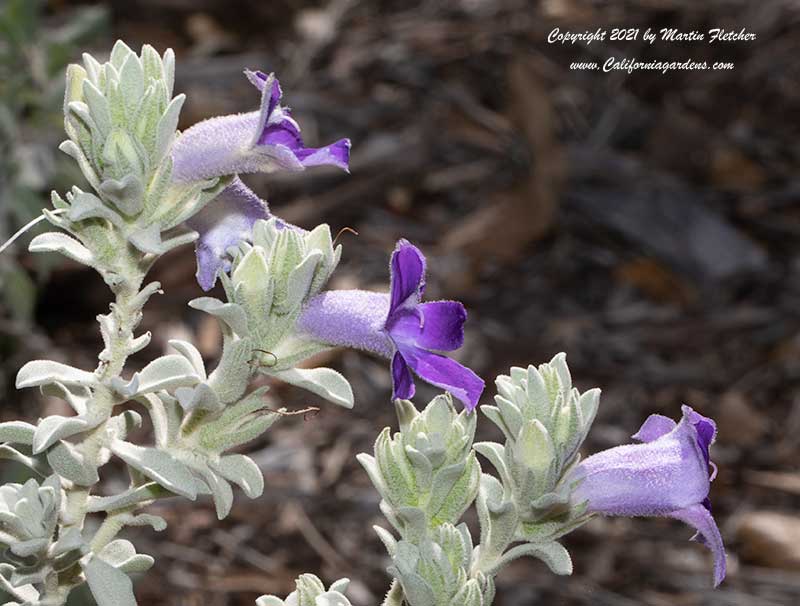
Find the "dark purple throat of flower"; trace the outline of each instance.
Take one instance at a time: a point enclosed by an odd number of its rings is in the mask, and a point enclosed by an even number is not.
[[[419,249],[402,239],[393,253],[390,265],[391,285],[389,294],[352,290],[326,291],[309,302],[298,320],[298,328],[310,338],[333,345],[347,346],[372,352],[390,358],[393,383],[393,398],[409,399],[415,395],[414,374],[429,383],[449,392],[471,410],[475,408],[486,385],[473,371],[439,352],[450,352],[460,348],[464,339],[464,325],[467,315],[463,305],[455,301],[422,302],[425,284],[426,260]]]

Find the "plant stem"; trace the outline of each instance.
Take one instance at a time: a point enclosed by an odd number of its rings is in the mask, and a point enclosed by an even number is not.
[[[82,442],[76,445],[87,463],[99,467],[101,463],[101,452],[108,442],[107,425],[114,407],[118,402],[112,390],[106,387],[111,380],[120,376],[128,359],[135,347],[134,332],[141,319],[141,308],[148,297],[157,287],[140,288],[150,264],[144,255],[131,249],[130,245],[120,240],[120,258],[115,267],[101,273],[108,283],[108,275],[117,276],[116,281],[110,284],[116,300],[110,305],[110,313],[98,317],[105,347],[100,356],[100,364],[95,372],[99,383],[92,395],[92,404],[97,412],[106,415],[106,419],[86,435]],[[61,518],[61,530],[68,527],[84,528],[91,488],[71,485],[65,488],[67,506]],[[124,526],[118,515],[109,514],[91,541],[91,551],[97,552],[110,542]],[[43,603],[54,606],[60,606],[66,603],[67,597],[75,582],[66,578],[57,578],[55,587],[46,587]]]

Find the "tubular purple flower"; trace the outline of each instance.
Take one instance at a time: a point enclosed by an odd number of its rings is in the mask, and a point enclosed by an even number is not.
[[[322,148],[308,148],[304,146],[298,125],[290,115],[290,110],[279,105],[282,94],[278,80],[272,75],[245,70],[246,77],[262,93],[259,111],[211,118],[194,125],[177,138],[172,149],[173,172],[172,179],[176,182],[189,182],[245,173],[282,170],[299,171],[307,167],[329,164],[348,171],[350,139],[343,139]],[[204,290],[212,289],[220,270],[227,271],[231,261],[224,259],[228,248],[250,238],[253,225],[257,220],[270,218],[267,205],[235,176],[233,182],[187,224],[201,235],[196,245],[198,282]]]
[[[390,294],[352,290],[326,291],[310,300],[298,320],[298,330],[314,340],[333,345],[351,347],[372,352],[390,359],[393,382],[393,399],[409,399],[416,393],[411,370],[425,381],[448,391],[462,402],[469,411],[474,409],[484,389],[484,382],[474,372],[455,361],[436,352],[457,350],[463,343],[466,311],[461,303],[454,301],[421,302],[425,284],[425,258],[417,247],[401,239],[392,256]]]
[[[271,215],[266,202],[262,200],[237,177],[210,203],[205,206],[202,210],[186,222],[188,226],[200,234],[196,244],[197,268],[196,276],[200,287],[207,291],[215,285],[219,270],[227,272],[230,268],[230,260],[226,258],[226,251],[231,247],[236,247],[241,240],[250,240],[254,223],[261,219],[269,219]]]
[[[716,474],[716,468],[709,458],[709,447],[716,435],[716,425],[712,420],[697,413],[688,406],[682,406],[683,417],[679,423],[660,415],[651,415],[633,437],[643,443],[615,447],[589,457],[578,465],[567,479],[568,482],[580,481],[572,496],[575,502],[587,502],[589,512],[621,516],[662,516],[678,519],[698,530],[695,536],[712,551],[714,558],[714,586],[721,584],[726,572],[725,551],[719,530],[711,514],[708,496],[710,485]]]
[[[253,85],[262,93],[259,111],[211,118],[192,126],[177,138],[172,148],[173,180],[181,182],[196,181],[228,175],[281,170],[301,171],[307,167],[330,164],[348,171],[350,139],[343,139],[322,148],[308,148],[304,145],[297,122],[291,118],[290,110],[279,105],[282,94],[279,83],[273,74],[267,75],[262,72],[246,70],[245,74]]]

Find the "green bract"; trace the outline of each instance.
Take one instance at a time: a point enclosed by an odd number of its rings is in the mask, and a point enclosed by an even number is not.
[[[579,450],[593,422],[599,403],[600,389],[592,389],[582,394],[573,387],[565,355],[561,352],[548,363],[525,369],[512,367],[509,374],[497,376],[496,406],[482,406],[483,413],[498,426],[506,438],[504,446],[493,441],[475,444],[475,449],[489,460],[497,470],[507,498],[512,501],[521,524],[518,536],[522,539],[538,541],[555,538],[571,530],[585,520],[582,507],[569,507],[570,497],[573,486],[562,480],[570,467],[579,461]]]
[[[196,213],[219,192],[224,183],[217,180],[186,184],[173,183],[171,179],[172,163],[169,152],[175,137],[180,111],[186,96],[181,94],[173,98],[174,55],[170,49],[161,57],[151,46],[145,45],[139,56],[119,41],[114,47],[109,61],[101,64],[88,54],[84,54],[84,65],[70,65],[67,71],[67,85],[64,103],[65,127],[69,139],[59,147],[75,159],[95,193],[85,192],[75,186],[65,199],[53,194],[54,207],[65,212],[59,216],[50,213],[51,222],[75,234],[90,252],[78,255],[84,263],[99,267],[119,253],[114,251],[115,239],[107,233],[109,226],[142,253],[160,255],[197,237],[193,232],[171,232]],[[38,240],[36,246],[58,249],[50,234]],[[63,245],[79,251],[76,245],[62,241]]]
[[[456,413],[451,398],[448,394],[434,398],[420,414],[409,401],[397,400],[396,405],[401,431],[392,436],[388,427],[380,435],[375,444],[375,457],[361,453],[357,458],[365,468],[382,498],[381,509],[392,524],[404,538],[424,536],[428,528],[435,528],[444,523],[455,523],[476,497],[480,475],[480,468],[471,447],[476,425],[476,415],[464,412]]]
[[[374,454],[357,456],[382,498],[381,510],[400,536],[400,541],[384,528],[374,527],[393,561],[389,571],[397,580],[383,602],[384,606],[448,606],[452,605],[489,606],[494,598],[494,577],[503,566],[522,555],[540,559],[556,574],[572,573],[570,554],[555,540],[586,521],[585,505],[571,506],[569,498],[574,487],[561,479],[578,460],[578,451],[594,418],[600,394],[596,388],[583,394],[573,389],[564,354],[560,354],[538,368],[511,368],[510,375],[497,377],[497,406],[483,406],[482,411],[499,426],[506,438],[505,444],[486,442],[473,444],[477,415],[464,413],[456,414],[449,395],[435,397],[420,414],[409,401],[396,401],[400,432],[393,435],[387,427],[376,441]],[[480,526],[480,541],[474,546],[468,527],[457,522],[474,501]],[[498,471],[499,479],[480,470],[474,452],[484,455]]]

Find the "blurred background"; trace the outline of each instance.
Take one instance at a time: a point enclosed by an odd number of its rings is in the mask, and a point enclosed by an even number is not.
[[[800,8],[795,2],[730,0],[541,1],[433,0],[111,0],[98,4],[66,0],[2,0],[0,4],[0,242],[39,212],[53,187],[62,192],[81,177],[56,145],[62,140],[63,68],[86,50],[105,57],[115,39],[176,50],[178,91],[187,93],[181,128],[212,115],[254,110],[258,99],[242,74],[243,67],[276,72],[309,144],[325,144],[345,135],[353,139],[352,175],[324,169],[245,178],[281,218],[306,227],[328,221],[334,231],[351,226],[360,236],[343,235],[344,255],[332,288],[386,288],[388,255],[399,237],[411,239],[429,255],[429,298],[460,298],[471,311],[461,360],[489,380],[512,365],[538,364],[565,350],[578,388],[603,388],[600,412],[585,448],[586,454],[626,442],[650,412],[676,417],[683,402],[718,420],[720,436],[712,454],[720,469],[710,497],[729,552],[729,577],[713,592],[708,551],[688,541],[691,529],[666,520],[597,519],[565,539],[576,563],[571,579],[555,578],[539,561],[519,560],[499,576],[497,605],[800,604],[800,195],[797,109],[800,105]],[[369,527],[382,522],[375,494],[354,455],[369,450],[381,427],[395,423],[387,363],[353,352],[333,352],[326,362],[342,370],[353,384],[358,405],[350,412],[323,404],[319,416],[285,418],[249,451],[267,476],[267,491],[255,502],[239,495],[230,517],[219,524],[210,502],[168,501],[153,507],[171,523],[165,532],[128,532],[141,551],[155,555],[158,564],[136,585],[140,603],[150,606],[248,606],[262,593],[287,594],[299,572],[315,571],[327,581],[350,576],[354,604],[377,605],[388,584],[385,551]],[[29,256],[22,241],[0,259],[0,421],[65,413],[61,403],[12,388],[17,368],[30,359],[45,356],[93,369],[101,345],[94,317],[108,308],[109,292],[92,271],[50,256]],[[184,304],[201,293],[194,280],[194,252],[187,247],[162,260],[154,269],[167,294],[148,304],[143,328],[155,334],[153,345],[131,361],[131,370],[161,352],[169,338],[192,338],[209,361],[220,354],[216,324]],[[616,27],[751,30],[756,41],[724,44],[605,43],[555,46],[545,42],[553,27],[574,31]],[[732,71],[603,73],[569,70],[571,61],[599,61],[611,55],[649,59],[735,62]],[[274,402],[291,407],[319,404],[313,396],[275,385]],[[2,464],[3,480],[22,477],[13,463]],[[481,423],[480,439],[494,438],[493,426]],[[435,392],[421,386],[419,403]],[[110,466],[104,481],[116,481]],[[78,594],[72,604],[90,604]]]

